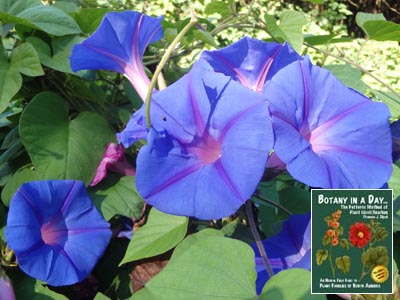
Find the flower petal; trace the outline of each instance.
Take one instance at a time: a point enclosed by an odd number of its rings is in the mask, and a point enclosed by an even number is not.
[[[122,144],[126,148],[128,148],[137,141],[141,139],[147,140],[148,129],[146,124],[145,109],[145,104],[139,110],[134,113],[128,122],[125,129],[121,132],[116,134],[118,142]]]
[[[35,278],[46,282],[51,285],[56,286],[67,285],[75,283],[84,279],[87,275],[82,278],[79,277],[76,267],[70,261],[67,255],[62,250],[62,248],[54,247],[47,245],[43,245],[43,246],[35,250],[28,254],[21,256],[17,256],[18,262],[21,269],[23,271],[27,274]],[[61,273],[60,270],[64,270]]]
[[[150,143],[153,146],[146,146],[141,149],[138,156],[137,179],[137,188],[148,203],[154,206],[158,209],[167,213],[178,215],[195,216],[202,219],[216,219],[221,217],[221,214],[228,215],[234,212],[242,203],[238,196],[222,178],[218,167],[213,165],[204,165],[192,154],[182,154],[185,150],[176,145],[163,155],[159,149],[162,148],[161,143],[173,143],[171,137],[165,137],[161,136]],[[229,199],[229,201],[222,201],[225,199]]]
[[[289,44],[267,43],[247,37],[225,48],[214,51],[204,51],[200,57],[207,60],[216,72],[220,72],[231,77],[235,80],[240,82],[245,86],[260,93],[263,91],[264,84],[268,80],[278,71],[285,66],[294,61],[302,59],[290,46]]]
[[[326,188],[379,188],[390,178],[392,170],[390,154],[391,142],[388,119],[390,115],[387,106],[382,103],[374,102],[355,91],[346,87],[328,71],[312,65],[308,59],[293,63],[279,71],[266,85],[268,92],[267,99],[270,103],[270,108],[276,141],[274,150],[277,156],[287,165],[287,169],[294,178],[311,186]]]
[[[105,15],[98,29],[87,39],[80,44],[74,46],[70,59],[72,71],[87,70],[105,70],[114,71],[125,75],[129,80],[143,100],[146,98],[147,91],[150,82],[145,73],[142,62],[142,58],[146,47],[150,44],[162,38],[163,33],[161,23],[162,18],[153,18],[134,11],[127,11],[123,12],[110,12]]]

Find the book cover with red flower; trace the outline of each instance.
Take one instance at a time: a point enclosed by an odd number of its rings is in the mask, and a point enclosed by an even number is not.
[[[392,190],[386,189],[369,190],[357,189],[350,190],[342,189],[312,189],[311,233],[312,237],[311,258],[312,293],[359,294],[391,294],[393,285],[392,262],[393,255],[392,220]]]

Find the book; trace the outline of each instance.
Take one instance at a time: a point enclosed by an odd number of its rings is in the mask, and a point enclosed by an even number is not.
[[[378,189],[374,190],[360,189],[312,189],[311,194],[312,201],[311,210],[311,293],[316,294],[322,293],[347,294],[392,294],[392,284],[393,276],[392,272],[393,250],[393,237],[392,233],[393,223],[392,207],[393,203],[393,192],[389,189]]]

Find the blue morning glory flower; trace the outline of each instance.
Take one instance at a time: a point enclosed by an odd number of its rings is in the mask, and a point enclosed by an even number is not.
[[[231,77],[245,86],[257,92],[262,93],[264,89],[265,82],[273,77],[273,75],[285,66],[297,60],[301,60],[302,58],[288,43],[280,44],[272,42],[268,43],[247,37],[246,37],[229,46],[219,50],[213,51],[205,51],[201,54],[201,58],[207,60],[212,67],[216,72],[220,72]]]
[[[137,159],[136,182],[138,191],[147,202],[163,212],[179,215],[194,216],[201,219],[218,219],[234,213],[254,192],[264,172],[269,152],[273,144],[273,133],[267,106],[262,96],[244,87],[227,76],[214,72],[204,59],[196,62],[189,73],[167,88],[153,95],[151,110],[152,127],[148,135],[148,145],[141,148]]]
[[[280,233],[264,240],[263,245],[265,249],[272,268],[275,274],[285,269],[294,268],[301,268],[309,270],[311,269],[311,242],[310,219],[310,213],[303,215],[293,215],[286,221],[282,225],[282,229]],[[257,276],[256,285],[257,293],[260,294],[265,284],[269,278],[262,259],[255,243],[251,244],[255,252],[255,259]]]
[[[74,72],[81,70],[105,70],[114,71],[125,75],[136,90],[141,98],[145,100],[150,81],[145,72],[142,61],[145,50],[148,45],[162,38],[163,34],[162,24],[161,26],[162,17],[156,18],[150,17],[134,11],[126,11],[122,12],[110,12],[105,15],[98,29],[87,39],[80,44],[74,46],[70,59],[71,67]]]
[[[107,246],[111,236],[111,231],[108,224],[99,213],[93,205],[82,182],[71,180],[50,180],[46,181],[34,181],[23,184],[14,195],[10,204],[5,235],[9,247],[14,251],[20,267],[27,274],[54,286],[69,285],[81,281],[88,276]]]
[[[277,156],[287,165],[287,169],[294,178],[310,186],[325,188],[379,188],[390,179],[392,168],[391,147],[392,143],[388,118],[390,114],[387,106],[383,103],[374,102],[363,95],[345,86],[328,71],[311,64],[308,58],[304,60],[295,62],[281,69],[271,80],[267,82],[265,88],[268,92],[266,96],[272,117],[273,126],[276,139],[274,149]]]

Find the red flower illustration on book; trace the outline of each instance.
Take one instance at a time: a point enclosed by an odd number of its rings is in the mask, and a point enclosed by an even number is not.
[[[366,246],[371,239],[371,231],[369,227],[363,222],[357,222],[350,226],[349,235],[349,240],[353,246],[355,246],[359,248],[362,248]]]

